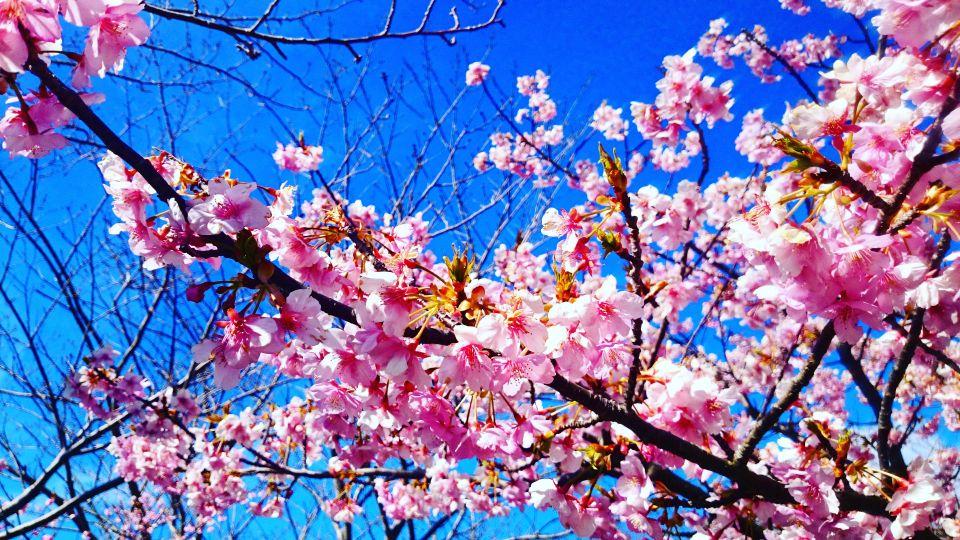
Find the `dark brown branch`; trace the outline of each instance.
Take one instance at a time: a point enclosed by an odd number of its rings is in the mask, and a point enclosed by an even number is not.
[[[837,349],[841,362],[850,374],[853,380],[873,411],[875,417],[878,417],[881,406],[882,397],[877,389],[869,379],[864,371],[860,360],[853,355],[852,348],[848,343],[841,343]]]
[[[548,385],[567,399],[576,402],[592,411],[604,420],[618,423],[633,431],[640,441],[660,448],[699,466],[704,469],[721,475],[735,482],[742,487],[750,489],[754,494],[774,503],[789,504],[795,502],[783,484],[773,478],[757,474],[744,467],[737,466],[669,432],[654,426],[636,415],[629,412],[621,405],[610,399],[599,395],[560,376],[556,376]]]
[[[891,206],[888,202],[871,190],[861,182],[851,177],[847,171],[843,170],[836,164],[828,160],[824,168],[824,172],[814,175],[817,180],[823,183],[837,183],[844,187],[856,195],[868,204],[876,208],[882,212],[890,212]]]
[[[854,19],[855,23],[860,30],[863,35],[865,44],[866,44],[871,55],[876,54],[877,48],[869,31],[869,30],[861,18],[855,15],[851,14],[851,17]]]
[[[425,471],[421,469],[402,470],[398,469],[374,468],[365,468],[350,470],[343,473],[337,473],[307,469],[290,468],[274,464],[275,465],[251,467],[241,471],[240,475],[260,475],[264,474],[279,475],[317,479],[330,479],[343,477],[399,479],[421,479],[425,477]]]
[[[904,379],[906,372],[914,357],[915,352],[921,341],[922,328],[926,309],[917,307],[910,318],[910,327],[905,343],[890,375],[884,390],[878,416],[877,446],[880,463],[884,469],[900,476],[906,476],[907,468],[899,445],[891,448],[889,439],[892,428],[892,413],[898,387]],[[930,264],[930,270],[938,271],[949,248],[951,240],[949,232],[945,232],[938,243],[937,250]]]
[[[910,327],[906,342],[898,357],[885,388],[878,415],[877,447],[879,460],[884,470],[891,471],[900,476],[906,476],[906,465],[901,453],[895,449],[891,451],[889,438],[892,430],[891,416],[897,389],[902,381],[911,362],[919,342],[923,326],[923,320],[926,310],[918,307],[910,319]]]
[[[798,398],[803,389],[808,385],[829,349],[835,333],[833,322],[829,321],[823,328],[813,346],[810,357],[796,377],[790,384],[788,390],[775,406],[756,423],[753,429],[746,439],[738,449],[734,458],[734,463],[738,465],[744,465],[764,436],[778,422],[781,415],[789,409]]]
[[[918,346],[926,353],[930,355],[948,367],[960,376],[960,365],[954,360],[947,356],[944,352],[933,347],[921,339]],[[909,331],[896,320],[895,316],[890,315],[884,319],[889,325],[903,337],[907,337]]]

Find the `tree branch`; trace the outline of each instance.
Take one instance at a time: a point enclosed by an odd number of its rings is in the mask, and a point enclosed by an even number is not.
[[[754,428],[736,452],[733,460],[736,465],[744,465],[751,456],[753,451],[768,431],[778,422],[781,415],[794,404],[804,388],[809,384],[827,352],[836,333],[832,320],[823,327],[812,349],[810,357],[797,376],[791,383],[787,391],[777,404],[755,424]]]

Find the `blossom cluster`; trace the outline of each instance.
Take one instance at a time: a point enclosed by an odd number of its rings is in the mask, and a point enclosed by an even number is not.
[[[728,81],[714,87],[715,78],[703,75],[702,67],[694,61],[696,50],[691,50],[682,56],[667,56],[663,61],[664,76],[655,84],[659,92],[652,104],[635,101],[630,104],[630,115],[641,138],[652,143],[652,148],[646,160],[665,172],[677,172],[689,166],[691,158],[702,152],[701,125],[711,128],[720,120],[729,121],[732,117],[730,110],[735,101],[730,97],[732,83]],[[601,132],[605,139],[620,141],[625,139],[629,131],[629,124],[622,116],[622,109],[612,107],[605,102],[595,110],[591,127]]]
[[[320,146],[308,145],[302,140],[297,144],[290,144],[284,145],[278,142],[276,150],[272,155],[274,161],[281,170],[286,170],[298,173],[308,173],[317,170],[323,161],[323,148]]]
[[[697,45],[697,50],[700,55],[711,58],[718,66],[729,69],[735,66],[734,58],[741,58],[750,71],[763,82],[768,83],[779,81],[783,75],[774,73],[774,67],[781,66],[789,73],[798,75],[810,68],[823,66],[825,62],[840,56],[840,47],[845,41],[845,37],[831,34],[823,37],[808,34],[799,39],[790,39],[776,46],[771,44],[765,28],[759,25],[736,34],[725,34],[728,24],[723,18],[710,21],[708,30],[700,39]],[[801,16],[809,11],[809,6],[790,0],[784,0],[782,4]]]
[[[773,49],[759,27],[748,35],[723,36],[725,23],[716,20],[696,50],[665,58],[653,101],[631,103],[629,115],[650,153],[630,152],[626,164],[600,146],[600,159],[574,159],[570,172],[554,158],[565,141],[545,72],[517,78],[517,89],[526,106],[510,114],[511,103],[493,103],[503,123],[472,163],[546,187],[566,176],[581,203],[543,209],[536,237],[498,246],[488,269],[467,250],[434,251],[429,220],[344,198],[327,187],[299,196],[296,185],[268,186],[223,173],[209,177],[170,153],[158,153],[131,168],[111,152],[99,163],[120,233],[146,268],[220,269],[227,278],[215,281],[198,271],[186,297],[196,303],[215,295],[214,331],[192,347],[192,367],[212,366],[215,384],[229,390],[269,371],[304,384],[287,402],[234,409],[199,400],[179,385],[149,393],[152,384],[124,370],[124,357],[105,345],[70,378],[70,396],[99,420],[126,418],[125,429],[109,443],[118,475],[184,499],[202,527],[238,504],[261,516],[278,517],[300,478],[336,479],[343,487],[321,507],[336,522],[351,522],[364,508],[358,494],[370,484],[387,519],[400,522],[465,510],[496,517],[526,506],[556,511],[561,524],[579,536],[618,539],[637,534],[735,538],[768,530],[771,537],[907,538],[922,534],[957,535],[959,449],[938,444],[942,433],[959,430],[960,264],[950,242],[960,234],[960,87],[955,66],[960,13],[950,1],[879,0],[874,24],[889,41],[882,54],[840,56],[840,37],[802,39]],[[742,177],[700,168],[697,180],[685,178],[692,157],[704,154],[708,130],[733,118],[733,85],[706,74],[698,55],[727,67],[738,56],[766,82],[777,58],[796,73],[836,58],[822,70],[819,93],[805,92],[779,115],[758,109],[746,113],[734,146],[754,172]],[[626,141],[631,128],[619,109],[603,101],[588,123],[603,140]],[[322,152],[299,141],[273,155],[281,169],[315,171]],[[72,114],[40,91],[27,98],[49,132]],[[464,82],[490,97],[488,65],[473,63]],[[661,187],[641,183],[645,161],[678,178]],[[863,16],[856,0],[829,3]],[[799,15],[809,10],[803,2],[782,2]],[[937,445],[919,456],[905,444]],[[36,148],[61,144],[50,134]],[[873,415],[868,429],[857,417]]]
[[[6,0],[0,8],[0,90],[6,91],[8,85],[16,86],[29,61],[48,62],[62,54],[63,27],[61,19],[71,25],[87,29],[87,35],[83,53],[64,55],[74,63],[72,82],[76,88],[90,87],[90,77],[104,77],[108,71],[119,71],[123,66],[127,49],[145,43],[151,31],[139,14],[144,7],[140,0]],[[18,91],[13,101],[19,106],[9,106],[0,121],[0,136],[3,140],[3,147],[13,156],[38,158],[66,145],[66,139],[54,130],[73,121],[73,115],[47,93],[44,87],[35,92]],[[103,95],[91,94],[84,97],[88,103],[101,102]]]
[[[548,125],[557,116],[557,105],[546,92],[549,85],[549,76],[539,70],[533,75],[522,76],[517,78],[517,89],[520,95],[527,99],[527,106],[518,109],[513,116],[513,122],[520,125],[528,124],[530,128],[496,132],[490,136],[490,148],[476,154],[473,159],[473,168],[482,173],[492,168],[511,173],[523,179],[533,179],[533,186],[542,188],[554,185],[557,181],[551,156],[552,150],[561,148],[564,141],[564,130],[561,124]]]

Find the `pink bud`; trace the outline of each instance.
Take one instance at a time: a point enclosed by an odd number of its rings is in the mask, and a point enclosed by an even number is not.
[[[204,295],[210,284],[200,284],[198,285],[192,285],[187,288],[186,295],[187,299],[192,302],[198,303],[203,301]]]

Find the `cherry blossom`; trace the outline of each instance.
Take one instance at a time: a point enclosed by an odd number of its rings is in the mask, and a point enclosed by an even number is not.
[[[91,25],[83,56],[78,65],[74,75],[73,81],[76,86],[88,86],[91,74],[102,78],[108,70],[117,71],[122,70],[127,48],[144,44],[151,33],[145,21],[138,15],[143,8],[142,4],[135,0],[108,0],[105,4],[103,12],[98,14],[98,20]]]
[[[207,196],[192,208],[190,214],[190,225],[198,232],[204,234],[235,233],[244,228],[255,229],[263,228],[267,225],[268,212],[266,206],[250,196],[258,186],[249,183],[237,184],[233,183],[228,173],[223,177],[212,179],[207,185]]]
[[[272,157],[279,168],[299,173],[306,173],[317,170],[323,161],[323,148],[320,146],[315,146],[307,145],[301,141],[300,144],[291,144],[283,145],[278,142],[276,151],[273,153]]]
[[[472,62],[468,67],[465,77],[467,86],[477,86],[482,84],[490,72],[490,66],[484,64],[480,62]]]
[[[601,101],[577,126],[543,70],[516,78],[516,95],[500,96],[489,65],[470,63],[464,80],[490,119],[469,154],[449,158],[468,170],[451,177],[472,187],[493,179],[502,192],[520,186],[539,199],[511,242],[493,237],[484,255],[475,245],[446,245],[447,220],[427,210],[352,198],[327,183],[311,192],[265,178],[255,182],[195,166],[165,151],[136,160],[108,152],[99,163],[119,233],[147,270],[193,272],[183,295],[211,321],[209,333],[192,337],[191,377],[212,372],[217,396],[203,382],[150,379],[134,371],[122,346],[103,344],[69,371],[65,395],[102,427],[117,478],[144,486],[154,504],[165,494],[183,500],[201,530],[235,508],[265,518],[281,517],[298,481],[332,480],[337,489],[317,507],[339,525],[352,523],[372,505],[382,509],[384,524],[471,512],[494,517],[529,507],[554,512],[560,525],[582,537],[817,537],[902,538],[957,533],[959,451],[942,442],[959,428],[960,261],[951,242],[960,231],[956,50],[960,12],[951,2],[832,0],[817,9],[842,9],[886,37],[883,48],[835,35],[807,35],[774,44],[761,26],[727,35],[727,22],[715,19],[693,49],[663,58],[661,78],[630,102]],[[0,69],[21,79],[41,71],[29,59],[60,39],[59,15],[90,32],[82,58],[71,60],[76,88],[123,66],[127,49],[149,38],[140,3],[113,0],[53,3],[6,0],[0,13]],[[62,84],[15,95],[0,124],[0,134],[10,155],[38,158],[69,143],[60,130],[102,98]],[[795,84],[777,100],[740,109],[733,84],[716,77],[741,62],[764,83]],[[294,144],[277,143],[273,158],[280,170],[315,174],[323,159],[323,147],[307,145],[302,137]],[[269,405],[232,398],[268,378],[294,383]],[[782,0],[786,18],[811,12],[805,1]],[[711,151],[729,126],[735,129],[723,160]],[[915,443],[938,446],[930,452],[914,452]],[[79,97],[61,103],[51,90]]]

